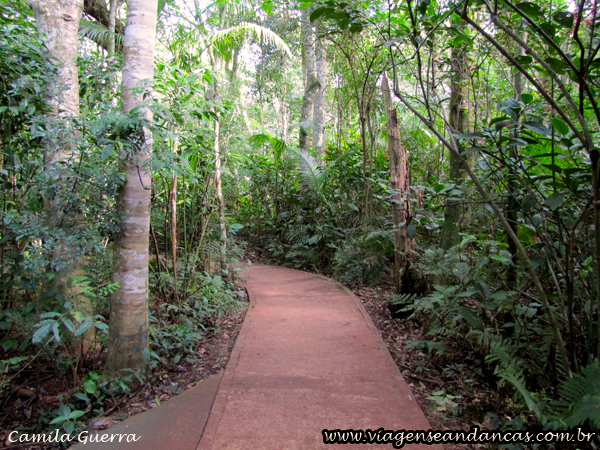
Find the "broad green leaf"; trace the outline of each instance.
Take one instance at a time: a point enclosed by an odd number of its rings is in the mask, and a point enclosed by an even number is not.
[[[87,379],[83,384],[84,389],[87,393],[94,394],[96,391],[97,387],[96,383],[92,380]]]
[[[551,133],[549,129],[544,125],[542,123],[529,121],[530,122],[524,122],[522,126],[532,131],[549,136]]]
[[[515,57],[516,62],[525,68],[528,68],[531,64],[533,62],[533,58],[531,56],[527,55],[521,55]]]
[[[533,224],[536,228],[540,226],[541,225],[543,220],[541,216],[536,214],[532,218],[532,222]]]
[[[553,194],[546,198],[544,204],[548,206],[552,211],[555,211],[560,205],[564,199],[564,195],[557,193],[553,193]]]
[[[562,121],[559,119],[555,118],[551,118],[550,121],[554,127],[560,134],[564,135],[568,134],[569,130],[570,130],[568,126]]]
[[[520,97],[521,101],[526,104],[530,104],[534,99],[534,96],[530,94],[526,93],[524,93],[520,95]]]
[[[550,57],[545,59],[545,62],[551,67],[553,71],[560,75],[565,74],[565,70],[567,66],[564,62],[559,59]]]
[[[466,278],[470,271],[470,266],[467,264],[463,262],[458,262],[455,267],[453,271],[454,275],[462,281]]]
[[[552,15],[555,22],[562,26],[562,27],[570,29],[573,28],[574,21],[574,17],[573,13],[569,12],[558,12]]]
[[[319,7],[314,10],[310,15],[310,21],[313,22],[321,17],[326,14],[328,14],[334,11],[332,8],[326,7]]]
[[[527,15],[530,16],[539,16],[542,12],[541,8],[538,4],[531,2],[522,2],[516,5],[516,6]]]

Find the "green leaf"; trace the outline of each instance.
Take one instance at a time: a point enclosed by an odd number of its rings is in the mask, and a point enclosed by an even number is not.
[[[552,211],[555,211],[560,205],[564,199],[563,195],[558,193],[554,193],[548,197],[545,201],[544,204],[549,207]]]
[[[570,129],[569,128],[564,122],[559,119],[555,118],[551,118],[550,121],[554,127],[560,134],[564,135],[568,134]]]
[[[562,60],[556,58],[552,58],[550,57],[545,59],[545,61],[552,69],[556,73],[561,75],[565,74],[565,70],[567,66]]]
[[[541,123],[537,122],[530,121],[528,122],[524,122],[522,126],[530,130],[547,136],[551,135],[550,131],[546,126]]]
[[[521,101],[526,104],[530,104],[534,99],[534,96],[530,94],[526,93],[524,93],[520,95],[520,97]]]
[[[521,55],[514,57],[514,58],[518,64],[519,64],[525,68],[528,68],[531,64],[533,62],[533,58],[531,56],[527,55]]]
[[[520,10],[529,16],[539,16],[542,12],[541,8],[538,4],[530,2],[523,2],[516,5]]]
[[[465,321],[471,325],[477,328],[483,328],[483,323],[479,317],[469,308],[465,307],[459,307],[459,310],[460,314]]]
[[[574,20],[574,15],[570,12],[558,12],[552,15],[555,22],[562,26],[562,27],[570,29],[573,28]]]
[[[313,22],[323,16],[323,15],[332,13],[334,11],[332,8],[326,7],[319,7],[312,11],[310,15],[310,21]]]
[[[71,435],[72,431],[73,432],[75,425],[76,424],[72,421],[68,421],[63,424],[63,428],[67,434]]]
[[[82,410],[74,410],[76,411],[72,411],[69,415],[69,419],[76,419],[86,414],[86,412]]]
[[[533,225],[537,228],[538,227],[542,224],[543,220],[541,216],[536,214],[532,217],[532,221]]]
[[[455,267],[453,271],[454,275],[462,281],[466,278],[470,271],[470,266],[467,264],[463,262],[458,262]]]
[[[53,323],[46,323],[46,324],[40,327],[33,335],[32,339],[32,343],[38,343],[40,342],[47,336],[50,331],[52,327]]]
[[[522,204],[521,202],[521,207],[524,213],[527,214],[536,204],[536,198],[530,195],[528,195],[523,198]]]
[[[97,387],[96,383],[92,380],[87,379],[83,384],[84,389],[86,392],[90,394],[94,394],[96,391]]]
[[[299,8],[302,10],[307,8],[311,6],[314,2],[315,1],[308,1],[301,3]]]

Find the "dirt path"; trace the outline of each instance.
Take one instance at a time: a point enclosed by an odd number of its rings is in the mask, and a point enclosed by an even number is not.
[[[429,429],[429,425],[360,301],[339,284],[318,275],[277,267],[253,265],[244,272],[251,301],[251,305],[222,380],[198,450],[235,450],[239,449],[292,450],[333,449],[338,446],[323,444],[322,429],[380,429],[392,430]],[[411,445],[410,449],[435,449],[437,446]],[[367,448],[376,446],[345,444],[344,448]],[[379,448],[392,448],[392,446],[375,445]]]

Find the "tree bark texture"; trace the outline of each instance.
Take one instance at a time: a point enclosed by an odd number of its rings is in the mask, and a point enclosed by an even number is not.
[[[75,131],[70,120],[79,117],[79,96],[78,69],[76,63],[79,42],[78,30],[83,8],[83,0],[57,1],[29,0],[29,4],[35,16],[38,32],[49,57],[58,62],[57,75],[48,87],[48,97],[47,102],[51,108],[51,115],[55,117],[54,125],[60,131],[49,140],[52,140],[44,156],[48,169],[60,162],[77,162],[79,153],[73,138]],[[54,253],[54,260],[65,267],[58,270],[53,284],[73,305],[74,309],[82,313],[85,318],[95,315],[90,299],[81,294],[81,290],[75,283],[68,288],[69,280],[84,275],[83,267],[84,257],[57,243]],[[45,198],[45,208],[50,222],[56,225],[63,216],[58,199],[54,198]],[[84,353],[88,348],[95,336],[93,327],[83,335],[82,341]],[[66,221],[62,220],[63,224],[81,222],[81,217]]]
[[[325,95],[327,62],[325,56],[325,51],[322,40],[318,37],[315,37],[315,54],[316,76],[320,86],[315,97],[313,118],[316,123],[313,132],[313,146],[316,154],[322,154],[325,148],[326,104],[326,99]],[[317,30],[320,28],[317,25]]]
[[[108,31],[115,34],[116,22],[116,17],[118,4],[118,0],[110,0],[109,19],[108,27]],[[115,41],[114,36],[108,43],[107,51],[109,55],[113,54],[115,51]]]
[[[464,134],[466,129],[468,129],[468,112],[466,107],[465,94],[465,73],[467,65],[466,58],[466,50],[464,45],[458,45],[452,48],[451,57],[451,92],[449,116],[449,127],[451,133]],[[453,201],[449,201],[445,209],[444,216],[444,223],[441,236],[441,240],[440,247],[446,250],[452,247],[458,243],[459,222],[464,211],[464,207],[459,202]],[[449,177],[452,182],[459,183],[465,178],[465,173],[461,165],[460,157],[453,152],[449,152]],[[460,26],[464,27],[465,22],[461,20]]]
[[[120,153],[119,169],[127,178],[120,190],[117,200],[117,211],[122,219],[121,228],[114,241],[113,281],[119,283],[119,289],[112,294],[109,323],[108,354],[105,370],[106,374],[116,374],[125,369],[141,369],[145,367],[143,352],[148,344],[148,266],[151,184],[150,160],[152,148],[152,133],[146,128],[140,127],[140,131],[130,136],[131,148]],[[125,33],[122,87],[122,110],[127,113],[143,103],[143,94],[134,90],[153,80],[155,39],[157,15],[157,0],[129,0]],[[146,119],[151,120],[151,112],[147,107],[144,111]]]
[[[173,270],[173,274],[175,291],[175,297],[178,298],[177,285],[177,243],[178,245],[177,238],[177,174],[173,171],[172,175],[171,196],[171,238]],[[173,141],[173,152],[176,157],[178,148],[178,139],[176,136]],[[177,134],[177,128],[173,131]]]
[[[301,109],[301,123],[312,119],[313,108],[314,102],[320,87],[316,72],[314,44],[315,37],[309,17],[309,8],[305,8],[301,14],[301,34],[304,52],[305,82],[305,87]],[[309,152],[310,148],[310,136],[306,127],[301,126],[299,133],[299,147],[301,151]]]
[[[220,131],[218,116],[214,126],[215,136],[214,148],[215,156],[215,168],[216,188],[216,192],[218,203],[219,224],[220,230],[220,244],[219,248],[221,273],[225,276],[227,268],[226,260],[227,244],[227,235],[225,219],[225,210],[224,199],[222,191],[221,156],[219,137]]]
[[[401,294],[402,286],[402,273],[407,272],[409,261],[408,254],[412,249],[414,245],[413,239],[407,237],[407,224],[411,211],[409,197],[410,190],[407,149],[402,145],[397,116],[397,110],[393,107],[387,74],[384,71],[382,81],[382,92],[386,115],[386,128],[388,140],[388,154],[390,170],[390,183],[394,193],[392,200],[392,215],[394,227],[394,260],[395,264],[394,271],[394,282],[397,292]]]

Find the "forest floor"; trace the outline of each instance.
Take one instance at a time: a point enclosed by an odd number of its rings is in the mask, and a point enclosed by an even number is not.
[[[155,370],[147,382],[130,394],[117,398],[115,403],[106,398],[105,412],[86,423],[87,431],[102,430],[135,415],[156,407],[161,403],[178,394],[194,386],[211,375],[218,373],[225,369],[234,344],[242,325],[247,308],[247,301],[244,307],[235,312],[220,316],[197,345],[197,352],[200,357],[198,361],[190,363],[182,359],[177,364],[163,359],[159,368]],[[8,437],[12,430],[34,430],[40,418],[49,414],[60,406],[59,394],[69,394],[64,379],[52,375],[50,369],[41,383],[39,395],[30,386],[35,386],[36,380],[35,372],[26,372],[2,400],[2,407],[0,414],[0,448],[31,450],[59,448],[61,446],[10,444]]]

